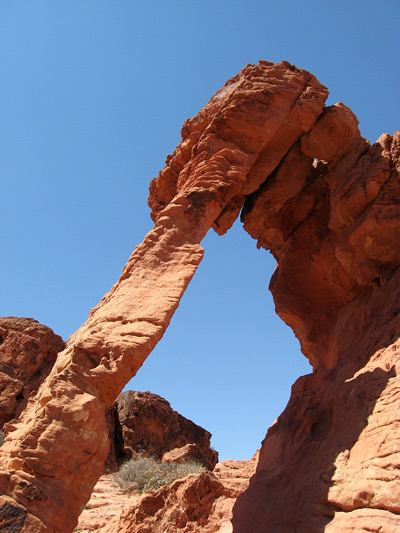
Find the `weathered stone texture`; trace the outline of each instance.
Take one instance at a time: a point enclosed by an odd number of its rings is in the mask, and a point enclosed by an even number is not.
[[[2,317],[0,321],[0,429],[8,421],[19,416],[27,404],[29,397],[35,393],[50,371],[56,359],[58,353],[64,349],[65,345],[64,341],[49,328],[30,318]]]
[[[218,453],[210,447],[211,434],[202,428],[173,410],[168,401],[155,394],[148,392],[126,391],[119,396],[117,404],[118,416],[122,431],[123,445],[123,452],[126,458],[130,458],[135,455],[143,453],[161,460],[166,452],[189,445],[195,445],[199,451],[199,457],[209,469],[213,469],[218,460]]]
[[[327,91],[312,75],[286,63],[275,64],[263,62],[256,66],[248,66],[221,89],[194,119],[186,122],[182,130],[182,142],[168,161],[165,169],[151,186],[150,203],[152,207],[155,226],[133,253],[117,283],[90,314],[87,322],[71,337],[34,402],[25,412],[0,450],[0,493],[11,495],[28,509],[28,523],[31,516],[43,522],[43,530],[70,532],[102,471],[109,448],[105,413],[162,336],[178,304],[202,257],[203,251],[199,243],[212,225],[221,233],[228,228],[238,212],[239,199],[255,190],[263,180],[265,169],[272,170],[295,141],[312,127],[323,109]],[[20,484],[33,483],[42,496],[32,500]],[[48,499],[48,494],[58,494],[57,498]]]
[[[18,531],[71,531],[102,470],[109,447],[105,414],[130,378],[134,375],[163,334],[203,255],[200,242],[211,226],[221,235],[230,227],[244,204],[242,215],[246,230],[276,257],[279,265],[270,283],[278,314],[292,327],[316,372],[298,381],[287,409],[268,433],[261,452],[259,466],[247,492],[239,499],[234,516],[235,532],[262,531],[319,531],[321,527],[348,528],[345,516],[375,524],[385,517],[388,530],[398,520],[397,445],[399,432],[397,415],[388,415],[390,405],[398,412],[396,367],[398,352],[398,274],[400,253],[399,180],[400,134],[384,135],[372,146],[360,136],[355,115],[341,103],[325,108],[327,90],[312,75],[285,62],[275,64],[264,62],[248,66],[223,86],[194,118],[184,122],[182,140],[150,187],[149,201],[155,226],[134,251],[117,283],[92,311],[87,321],[69,340],[46,381],[17,423],[9,424],[5,443],[0,449],[0,506],[15,505],[21,521]],[[156,501],[144,498],[136,516],[174,499],[183,484],[176,481],[175,493],[166,494]],[[198,489],[218,483],[209,473],[202,476]],[[12,523],[3,517],[3,528]],[[159,526],[168,530],[163,517]],[[187,495],[188,506],[196,501]]]
[[[400,324],[398,309],[400,278],[398,274],[391,282],[373,295],[366,294],[344,311],[338,326],[338,334],[349,341],[347,355],[332,370],[318,369],[313,374],[302,377],[293,385],[291,398],[285,410],[268,432],[262,446],[258,468],[248,490],[237,502],[234,515],[234,531],[296,531],[303,533],[354,531],[393,531],[400,526],[399,513],[400,491],[399,451],[400,439],[400,396],[399,377],[400,345],[398,335]],[[358,341],[353,337],[354,329],[358,330]],[[356,318],[354,323],[348,322],[349,315]]]
[[[341,147],[342,133],[337,136],[338,158],[332,145],[323,146],[319,155],[333,160],[323,162],[309,161],[308,171],[302,149],[312,150],[327,137],[335,139],[330,128],[317,127],[334,114],[324,114],[313,130],[286,156],[278,170],[249,201],[243,215],[245,226],[261,245],[272,250],[278,260],[278,267],[270,283],[278,314],[293,328],[300,340],[303,351],[314,364],[314,373],[299,379],[294,385],[288,406],[268,432],[262,446],[258,468],[248,490],[237,502],[234,514],[234,532],[265,531],[308,533],[354,531],[394,531],[400,528],[400,453],[400,384],[399,380],[400,332],[400,182],[399,178],[400,132],[382,136],[371,148],[359,135],[351,136],[345,153]],[[289,183],[297,183],[297,190],[292,187],[285,193],[286,175]],[[273,206],[269,206],[275,197],[281,200]]]
[[[234,503],[236,499],[246,488],[257,463],[256,455],[252,460],[242,461],[224,461],[217,464],[214,472],[205,472],[198,474],[193,474],[175,481],[172,485],[163,487],[158,490],[143,494],[139,499],[134,498],[131,505],[126,506],[118,521],[114,521],[112,528],[108,529],[106,533],[130,533],[134,532],[161,533],[170,533],[195,531],[199,533],[231,533],[232,527],[230,520]]]

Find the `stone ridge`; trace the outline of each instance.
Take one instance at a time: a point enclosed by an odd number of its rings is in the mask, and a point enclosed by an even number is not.
[[[324,108],[328,92],[311,74],[286,62],[276,63],[263,62],[246,67],[226,84],[194,118],[184,122],[182,140],[150,187],[149,201],[155,226],[134,251],[117,283],[92,311],[87,321],[69,340],[44,385],[17,422],[9,423],[6,440],[0,451],[0,507],[7,510],[0,523],[3,528],[11,527],[12,515],[19,517],[17,532],[71,532],[103,468],[108,451],[108,433],[104,415],[127,382],[132,378],[163,334],[204,253],[200,243],[211,226],[221,235],[230,227],[244,205],[243,218],[247,231],[263,246],[272,250],[280,264],[270,284],[279,315],[293,328],[317,373],[330,372],[332,384],[338,379],[336,390],[327,394],[327,407],[314,417],[305,404],[304,415],[310,414],[311,435],[319,442],[331,437],[333,449],[324,454],[322,476],[330,475],[337,445],[330,431],[340,413],[332,411],[331,398],[347,389],[345,384],[364,368],[379,347],[390,350],[384,364],[394,366],[393,340],[398,337],[397,323],[392,317],[399,307],[387,312],[383,298],[399,265],[399,135],[383,136],[372,148],[360,135],[354,114],[342,104]],[[248,531],[245,518],[251,516],[254,532],[275,523],[277,531],[287,531],[261,505],[270,486],[276,492],[285,473],[269,471],[268,450],[264,447],[255,480],[236,506],[235,531]],[[356,502],[372,502],[368,508],[394,514],[389,499],[373,498],[368,491],[358,496],[344,497],[348,482],[342,481],[339,493],[331,492],[330,519],[339,509],[359,511]],[[392,330],[382,337],[380,327],[375,327],[369,306],[364,314],[360,305],[373,300],[383,317],[390,316]],[[291,465],[297,455],[281,456],[275,428],[266,446]],[[384,389],[381,380],[369,399],[371,405]],[[311,513],[322,494],[316,490],[310,498]],[[366,374],[364,383],[370,383],[371,373]],[[285,478],[294,491],[297,484]],[[361,436],[361,427],[352,435]],[[253,493],[253,504],[246,496]],[[283,423],[278,435],[286,431]],[[387,384],[393,376],[386,373]]]

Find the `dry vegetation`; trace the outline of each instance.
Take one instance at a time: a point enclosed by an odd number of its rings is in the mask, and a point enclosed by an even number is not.
[[[193,461],[188,461],[180,463],[164,463],[152,457],[147,457],[139,456],[123,464],[120,469],[115,475],[115,479],[123,492],[134,492],[132,491],[146,492],[152,490],[156,490],[165,485],[170,484],[177,479],[195,473],[199,473],[204,471],[204,467],[199,462]]]

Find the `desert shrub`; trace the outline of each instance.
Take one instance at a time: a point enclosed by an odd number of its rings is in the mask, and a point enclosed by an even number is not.
[[[203,465],[195,461],[188,461],[180,463],[163,463],[153,457],[149,457],[139,456],[124,463],[115,475],[115,480],[124,492],[130,492],[134,491],[145,492],[152,490],[156,490],[162,486],[170,484],[177,479],[187,475],[204,471]]]
[[[0,445],[1,447],[4,442],[4,434],[2,430],[0,430]]]

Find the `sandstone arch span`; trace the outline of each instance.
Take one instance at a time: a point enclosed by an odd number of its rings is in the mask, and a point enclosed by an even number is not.
[[[274,64],[262,61],[257,65],[249,65],[217,92],[197,116],[183,124],[182,140],[150,187],[149,201],[155,226],[134,251],[117,283],[91,312],[87,321],[70,339],[52,371],[19,420],[8,424],[6,441],[0,452],[0,526],[22,532],[71,532],[103,468],[108,449],[104,413],[161,338],[202,257],[200,242],[211,226],[220,234],[228,229],[241,211],[246,230],[277,257],[279,267],[270,282],[279,315],[293,328],[315,369],[329,373],[331,368],[346,368],[344,382],[370,363],[380,342],[383,346],[369,374],[379,365],[380,391],[392,386],[395,373],[393,354],[398,354],[399,320],[395,297],[400,256],[398,202],[399,136],[383,135],[374,147],[359,135],[356,116],[343,104],[324,107],[328,91],[314,76],[285,62]],[[235,531],[245,532],[250,520],[247,511],[250,507],[254,529],[278,523],[274,514],[257,505],[257,486],[266,494],[277,489],[285,476],[269,462],[269,452],[263,452],[255,482],[249,488],[254,504],[251,508],[245,496],[236,504]],[[325,440],[337,416],[333,408],[334,393],[321,421],[318,404],[303,407],[304,428],[296,426],[292,436],[309,432],[317,443]],[[373,490],[358,497],[384,513],[395,514],[394,495],[375,502]],[[331,496],[325,491],[327,506],[356,510],[361,506],[348,503],[353,496]],[[286,461],[274,428],[271,448],[278,463]],[[381,317],[371,333],[364,332],[378,309]],[[312,505],[325,505],[318,490]],[[324,467],[339,455],[331,450]],[[365,312],[365,298],[374,305]]]

